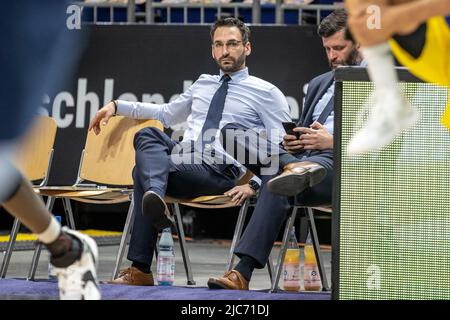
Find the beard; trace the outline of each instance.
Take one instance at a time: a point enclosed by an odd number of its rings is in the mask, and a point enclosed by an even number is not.
[[[355,47],[350,53],[346,60],[344,61],[345,65],[352,66],[359,65],[361,60],[360,57],[359,52]]]
[[[219,67],[223,72],[227,72],[232,73],[237,71],[241,69],[245,62],[246,57],[244,53],[243,54],[236,58],[229,56],[218,59],[215,59],[215,60]],[[223,60],[228,60],[227,64],[223,64]]]
[[[361,60],[360,55],[358,50],[354,47],[344,61],[330,62],[329,63],[330,68],[334,70],[335,69],[339,66],[352,66],[359,65]]]

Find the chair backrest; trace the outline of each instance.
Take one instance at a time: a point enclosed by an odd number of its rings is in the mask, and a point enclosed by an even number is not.
[[[38,116],[31,127],[22,139],[14,156],[14,162],[23,175],[27,177],[31,181],[46,180],[48,173],[55,139],[57,130],[57,125],[55,120],[47,116]]]
[[[155,127],[163,131],[163,126],[161,122],[157,120],[140,120],[128,118],[121,116],[110,117],[107,125],[103,127],[98,137],[92,131],[88,132],[85,146],[79,172],[79,178],[95,182],[99,184],[127,186],[133,185],[132,170],[135,164],[135,154],[133,146],[133,142],[136,132],[146,127]]]

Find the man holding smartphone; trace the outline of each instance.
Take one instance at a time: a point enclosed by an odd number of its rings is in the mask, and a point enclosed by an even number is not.
[[[291,207],[291,196],[296,196],[295,203],[321,204],[331,202],[333,171],[333,149],[334,99],[334,72],[330,71],[315,78],[309,84],[301,117],[298,123],[283,124],[288,134],[283,137],[282,147],[271,143],[269,148],[275,152],[264,156],[261,151],[261,136],[236,124],[227,126],[232,131],[222,134],[228,139],[232,138],[234,153],[230,151],[232,155],[245,154],[245,159],[257,159],[257,163],[241,162],[250,170],[261,177],[262,182],[258,202],[243,234],[238,243],[234,253],[241,259],[234,269],[217,278],[209,278],[208,287],[212,289],[224,289],[247,290],[254,268],[262,268],[266,265],[270,252]],[[318,33],[322,39],[330,66],[333,70],[342,65],[360,65],[362,58],[358,51],[359,47],[353,40],[347,28],[347,14],[344,9],[337,9],[320,23]],[[276,176],[264,174],[263,168],[267,167],[268,159],[273,163],[277,160],[282,173]],[[246,143],[242,136],[248,137],[259,143]],[[294,136],[298,133],[299,137]]]
[[[273,193],[290,196],[299,194],[298,200],[310,199],[310,193],[307,186],[312,187],[315,183],[313,174],[309,173],[309,179],[304,176],[313,170],[320,171],[318,166],[322,166],[327,171],[324,180],[315,187],[310,189],[317,189],[321,199],[331,199],[331,188],[333,172],[333,158],[334,104],[334,70],[340,66],[356,66],[361,65],[363,59],[359,51],[359,46],[353,39],[347,27],[347,12],[343,9],[338,9],[324,19],[318,29],[318,33],[321,37],[327,56],[331,71],[321,75],[310,81],[300,121],[296,125],[283,123],[287,134],[283,139],[283,148],[290,154],[294,155],[296,160],[290,159],[285,155],[280,155],[280,163],[291,162],[283,167],[283,172],[278,176],[268,181],[268,189]],[[305,170],[305,162],[311,163]]]
[[[333,149],[333,135],[329,133],[327,129],[323,125],[316,121],[309,128],[305,127],[297,127],[297,124],[294,122],[284,122],[283,125],[287,134],[284,137],[283,145],[286,150],[295,153],[300,152],[306,150],[318,150]]]

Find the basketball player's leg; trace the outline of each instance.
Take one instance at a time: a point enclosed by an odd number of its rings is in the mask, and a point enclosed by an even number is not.
[[[9,45],[3,47],[0,56],[0,67],[2,74],[0,81],[1,87],[7,90],[0,90],[0,205],[38,236],[39,240],[44,243],[51,254],[51,262],[57,267],[58,283],[60,290],[60,299],[98,299],[100,295],[95,280],[96,275],[97,247],[94,240],[82,234],[62,228],[35,193],[31,185],[12,164],[11,155],[19,137],[27,129],[36,113],[37,106],[41,104],[43,93],[56,89],[56,84],[61,84],[68,73],[69,68],[78,57],[77,44],[71,40],[73,34],[66,29],[66,10],[69,3],[65,1],[35,1],[15,0],[17,1],[0,2],[0,16],[2,23],[2,39]]]
[[[0,143],[0,199],[0,204],[12,215],[32,231],[51,253],[51,262],[57,269],[61,299],[100,299],[100,293],[96,282],[97,246],[93,240],[77,232],[63,229],[53,216],[48,211],[43,202],[35,193],[29,181],[23,177],[10,160],[12,149],[11,144]]]
[[[383,24],[384,9],[389,7],[393,2],[386,0],[347,0],[346,4],[349,11],[349,26],[356,40],[361,44],[363,56],[368,63],[368,73],[375,86],[373,98],[373,105],[366,125],[349,141],[348,154],[359,154],[378,149],[389,143],[402,131],[413,125],[418,120],[418,112],[410,107],[397,84],[398,78],[395,69],[395,65],[387,39],[391,36],[390,31]],[[374,15],[371,21],[368,13]]]

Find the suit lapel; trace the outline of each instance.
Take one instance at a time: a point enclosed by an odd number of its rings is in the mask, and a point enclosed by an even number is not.
[[[334,100],[335,99],[331,98],[325,107],[317,120],[317,122],[318,122],[323,125],[333,110],[334,106]]]
[[[308,101],[305,100],[305,107],[306,115],[301,122],[301,126],[306,127],[308,127],[312,122],[312,116],[316,105],[320,100],[326,92],[332,83],[334,79],[334,72],[330,72],[321,82],[312,102],[312,103],[308,104]]]

